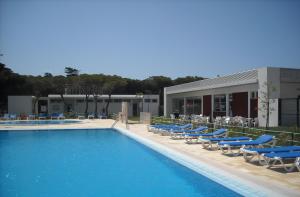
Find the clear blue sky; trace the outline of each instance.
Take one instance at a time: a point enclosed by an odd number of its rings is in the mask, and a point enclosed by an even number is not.
[[[188,75],[195,75],[207,77],[213,77],[265,66],[275,66],[300,68],[300,1],[284,0],[264,0],[250,1],[226,0],[222,1],[212,0],[203,1],[199,0],[108,0],[104,1],[90,0],[39,0],[0,0],[0,53],[5,55],[0,57],[0,61],[6,64],[15,71],[24,74],[43,75],[46,71],[55,74],[63,74],[64,67],[73,66],[80,69],[81,73],[96,73],[113,74],[140,79],[156,75],[165,75],[173,78]]]

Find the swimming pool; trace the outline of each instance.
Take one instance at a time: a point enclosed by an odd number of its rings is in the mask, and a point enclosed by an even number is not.
[[[77,120],[16,120],[14,121],[0,121],[0,125],[37,125],[60,124],[65,124],[78,123],[81,121]]]
[[[240,196],[237,193],[201,175],[150,149],[113,129],[99,129],[95,130],[84,130],[36,131],[8,131],[0,132],[0,196],[104,196]]]

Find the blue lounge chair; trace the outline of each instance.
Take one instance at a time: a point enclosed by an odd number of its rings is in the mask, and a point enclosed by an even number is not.
[[[263,154],[269,168],[274,167],[278,162],[280,163],[280,167],[282,167],[288,172],[294,171],[295,167],[300,171],[300,152],[280,152],[278,153],[269,153]],[[288,164],[287,165],[287,161],[292,161],[292,163]]]
[[[263,154],[272,153],[289,152],[300,151],[300,146],[277,146],[279,147],[263,148],[241,148],[241,152],[243,153],[243,156],[246,161],[250,161],[255,157],[257,156],[258,157],[258,161],[261,165],[265,165],[266,163],[266,162],[262,156]]]
[[[172,132],[177,131],[181,131],[186,130],[192,128],[193,125],[191,124],[187,124],[180,126],[176,126],[172,127],[162,128],[158,129],[158,132],[156,133],[160,133],[162,135],[170,135],[171,133]]]
[[[218,145],[216,144],[222,141],[228,141],[226,142],[233,141],[248,141],[252,139],[249,137],[243,136],[239,136],[241,137],[227,137],[221,138],[223,137],[219,138],[199,138],[199,141],[201,141],[203,148],[208,149],[214,149],[213,146],[214,145]],[[218,146],[216,146],[215,149],[218,149]]]
[[[10,114],[9,117],[10,120],[17,120],[17,115],[15,114]]]
[[[42,113],[40,114],[39,114],[38,118],[41,119],[47,119],[48,116],[46,115],[48,114]]]
[[[10,114],[7,114],[7,113],[3,115],[2,119],[5,120],[10,120]]]
[[[149,127],[149,131],[151,131],[156,132],[161,130],[162,129],[170,129],[175,128],[179,128],[183,125],[171,124],[157,124],[155,125],[150,125]]]
[[[98,116],[99,119],[107,119],[107,115],[104,113],[99,113]]]
[[[65,117],[63,113],[61,113],[58,115],[58,119],[65,119]]]
[[[171,131],[171,139],[185,139],[185,135],[188,134],[195,134],[202,133],[209,128],[205,126],[201,126],[195,129],[185,130],[179,130]]]
[[[254,140],[245,141],[235,142],[227,142],[223,141],[218,143],[219,148],[222,150],[223,154],[229,153],[235,156],[240,154],[240,148],[252,147],[256,147],[263,148],[265,144],[266,145],[269,145],[274,146],[276,141],[275,140],[274,136],[270,135],[263,135]],[[233,149],[238,149],[237,153],[233,151]]]
[[[186,143],[190,144],[201,143],[200,138],[204,137],[208,138],[209,137],[219,137],[226,136],[228,130],[224,128],[219,128],[221,129],[218,129],[212,132],[208,133],[191,134],[187,134],[185,135]]]
[[[88,113],[88,119],[95,119],[95,117],[94,113],[90,113],[89,115]]]
[[[29,114],[27,118],[27,120],[35,120],[35,117],[37,117],[33,114]]]
[[[57,119],[58,119],[59,115],[58,113],[52,113],[50,117],[52,119],[50,120]]]

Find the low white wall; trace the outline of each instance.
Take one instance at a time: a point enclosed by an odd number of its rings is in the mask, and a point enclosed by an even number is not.
[[[32,114],[32,96],[8,96],[8,113],[13,114],[18,114],[16,115],[23,114]]]

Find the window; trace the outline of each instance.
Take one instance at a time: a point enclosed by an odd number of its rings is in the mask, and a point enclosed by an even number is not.
[[[150,103],[151,101],[151,99],[144,99],[145,104],[146,103]]]
[[[193,114],[201,114],[201,99],[193,98],[187,98],[186,101],[186,114],[190,115]]]
[[[61,101],[61,99],[51,99],[50,102],[53,103],[60,103]]]
[[[253,92],[255,91],[251,92],[251,99],[254,99],[258,98],[258,92],[256,91],[257,92]]]
[[[122,99],[114,99],[113,102],[118,103],[122,102]]]
[[[226,112],[226,96],[224,95],[215,95],[214,98],[214,111],[217,112]]]
[[[152,99],[152,103],[157,103],[157,99]]]
[[[98,103],[102,103],[103,101],[103,99],[98,99],[97,101]]]
[[[180,114],[183,114],[184,112],[184,100],[182,99],[173,99],[172,102],[172,112],[170,113],[174,113],[176,112]]]
[[[78,103],[83,103],[85,101],[83,99],[79,99],[75,101]]]
[[[60,106],[58,105],[52,105],[52,111],[56,112],[60,110]]]

